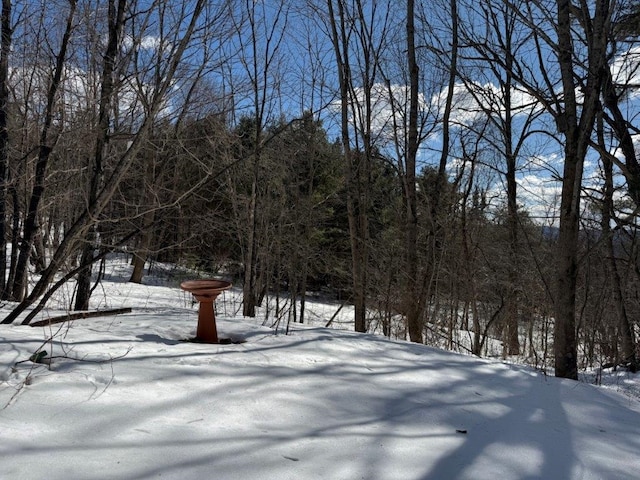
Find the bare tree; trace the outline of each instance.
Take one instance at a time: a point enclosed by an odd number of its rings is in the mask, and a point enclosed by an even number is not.
[[[11,15],[12,7],[11,0],[3,0],[0,21],[0,299],[8,299],[6,270],[7,272],[7,235],[8,231],[7,224],[8,220],[7,213],[8,190],[7,186],[9,179],[9,128],[8,121],[9,89],[8,84],[9,78],[9,60],[12,37]]]
[[[577,278],[581,196],[585,159],[590,147],[596,115],[600,107],[602,84],[606,71],[607,59],[606,52],[613,4],[606,0],[597,0],[591,5],[564,0],[558,0],[552,5],[545,2],[528,2],[518,10],[509,2],[505,2],[506,7],[512,10],[518,23],[517,28],[530,32],[530,45],[537,59],[535,69],[531,67],[532,55],[506,56],[502,53],[486,50],[487,60],[495,63],[509,73],[511,80],[519,85],[538,101],[553,119],[562,138],[562,148],[564,159],[559,221],[559,235],[556,247],[556,282],[553,290],[555,311],[554,344],[556,376],[577,379],[576,304],[576,282]],[[553,31],[556,35],[549,35],[547,31]]]
[[[568,0],[557,0],[557,56],[562,88],[562,103],[556,102],[556,119],[559,131],[564,135],[564,162],[557,255],[558,268],[555,295],[554,355],[556,376],[577,379],[576,306],[576,285],[578,265],[578,251],[580,208],[580,198],[585,159],[590,144],[596,117],[600,104],[600,96],[606,65],[608,30],[611,18],[610,2],[606,0],[595,1],[593,14],[587,5],[575,6]],[[577,63],[584,61],[578,50],[579,44],[574,34],[574,24],[573,19],[582,25],[588,54],[582,76],[576,76]],[[577,97],[577,92],[584,92],[580,103]]]
[[[284,2],[279,1],[272,5],[247,1],[243,5],[243,17],[236,21],[236,30],[234,46],[238,52],[238,68],[243,72],[246,88],[242,89],[242,79],[235,89],[242,95],[246,89],[246,101],[251,111],[250,122],[245,122],[242,133],[246,138],[242,139],[245,148],[242,153],[251,167],[248,172],[251,181],[248,202],[242,206],[236,202],[237,224],[243,224],[247,227],[238,230],[239,242],[242,247],[244,272],[243,281],[243,315],[248,316],[255,316],[255,312],[265,289],[265,267],[259,263],[266,260],[268,228],[265,215],[268,206],[261,176],[264,169],[263,152],[267,138],[265,131],[267,125],[278,117],[276,105],[282,80],[282,64],[284,60],[283,46],[289,15],[289,6]]]
[[[175,28],[174,43],[164,45],[163,63],[157,66],[155,78],[160,80],[147,90],[145,115],[135,124],[136,130],[130,142],[114,161],[107,176],[95,196],[95,201],[88,203],[66,230],[64,237],[53,254],[49,263],[39,279],[27,297],[4,319],[2,323],[11,323],[29,306],[46,293],[51,294],[47,290],[49,284],[81,239],[85,238],[95,221],[106,209],[140,149],[148,137],[159,114],[166,106],[167,95],[176,79],[176,73],[187,52],[202,30],[202,24],[211,19],[213,7],[208,6],[207,2],[197,1],[189,10],[174,10],[181,20],[174,24],[175,18],[168,19]],[[50,153],[47,132],[41,143],[44,153]],[[36,194],[45,187],[44,179],[34,189]],[[37,309],[30,313],[23,322],[29,323]],[[74,274],[88,265],[80,265],[78,269],[73,270]],[[65,59],[59,54],[57,58],[62,65]],[[35,209],[31,208],[35,225]],[[97,135],[102,137],[105,133],[98,131]],[[139,17],[129,15],[129,19]],[[67,30],[71,35],[71,26]],[[25,248],[25,257],[29,254]],[[117,98],[112,101],[117,104]]]
[[[524,4],[493,2],[480,2],[470,6],[482,21],[478,32],[473,32],[475,24],[465,26],[463,34],[466,47],[471,52],[463,54],[466,64],[460,76],[473,103],[479,114],[487,116],[492,128],[485,130],[484,139],[500,160],[494,167],[503,175],[506,193],[506,223],[509,235],[506,288],[503,338],[504,354],[518,355],[520,348],[518,323],[523,281],[519,272],[521,249],[517,178],[518,173],[527,160],[526,156],[532,155],[532,150],[526,148],[535,132],[537,119],[545,112],[536,106],[536,100],[523,92],[514,75],[518,60],[517,54],[530,43],[530,32],[521,28],[518,12]],[[497,54],[503,61],[491,62],[491,57]]]
[[[127,0],[109,0],[107,10],[108,14],[108,25],[107,44],[104,55],[100,83],[101,87],[98,102],[98,114],[95,145],[95,150],[88,168],[90,175],[88,191],[88,205],[95,204],[103,180],[105,151],[109,141],[111,117],[112,117],[111,108],[116,87],[114,83],[118,50],[121,44],[127,5]],[[91,274],[91,266],[95,248],[96,230],[95,223],[90,229],[83,248],[80,262],[87,267],[79,272],[77,286],[75,310],[87,310],[89,306]]]
[[[404,184],[406,208],[405,231],[406,267],[407,284],[404,290],[405,298],[403,308],[406,314],[410,340],[419,343],[423,343],[422,328],[422,306],[424,302],[422,298],[418,273],[418,253],[417,249],[418,229],[416,182],[416,160],[419,143],[419,118],[418,114],[419,104],[419,69],[416,52],[415,17],[415,0],[407,0],[407,58],[409,77],[409,107],[406,161]],[[453,23],[458,23],[456,18]]]
[[[620,353],[611,360],[616,364],[626,364],[633,370],[638,370],[638,360],[636,356],[636,351],[634,329],[623,284],[623,276],[620,271],[624,269],[620,264],[617,244],[620,236],[617,232],[618,228],[612,229],[612,223],[617,222],[625,229],[625,222],[621,222],[616,215],[614,173],[614,164],[619,161],[611,151],[605,141],[603,114],[598,117],[597,131],[599,148],[601,152],[602,173],[603,177],[602,194],[600,212],[601,216],[600,223],[604,247],[604,261],[609,280],[608,285],[602,285],[603,290],[611,290],[617,322],[614,322],[614,327],[617,333],[611,340],[612,350]],[[634,161],[629,150],[622,148],[629,164]]]
[[[371,172],[372,159],[377,153],[375,138],[376,133],[373,127],[374,102],[377,95],[376,90],[381,83],[380,68],[381,53],[386,46],[390,20],[390,4],[386,2],[363,2],[359,0],[352,2],[327,0],[326,17],[336,62],[339,88],[342,148],[345,160],[345,174],[352,262],[353,301],[355,308],[355,330],[362,332],[367,330],[366,305],[370,251],[370,229],[369,225]]]
[[[23,229],[23,234],[14,282],[12,286],[12,297],[19,300],[23,300],[27,287],[27,269],[29,259],[38,228],[38,218],[41,202],[45,189],[48,163],[57,138],[59,133],[55,127],[54,120],[62,79],[67,59],[67,51],[70,45],[76,9],[76,0],[69,0],[66,15],[66,23],[58,51],[55,57],[54,65],[48,88],[43,124],[40,135],[37,158],[35,168],[35,175]]]

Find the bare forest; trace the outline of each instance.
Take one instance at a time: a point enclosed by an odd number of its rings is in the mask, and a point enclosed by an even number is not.
[[[61,285],[75,285],[67,309],[85,311],[103,273],[104,259],[113,254],[127,254],[134,266],[131,282],[144,282],[144,274],[159,261],[194,269],[204,276],[226,277],[243,291],[243,316],[255,316],[257,307],[275,298],[273,317],[304,323],[308,295],[354,306],[353,328],[483,356],[491,343],[501,342],[502,354],[576,380],[579,370],[607,365],[637,370],[640,351],[640,247],[639,243],[640,167],[636,146],[639,132],[640,2],[633,0],[448,0],[395,2],[390,0],[145,0],[3,0],[0,45],[0,300],[12,310],[1,322],[29,324]]]

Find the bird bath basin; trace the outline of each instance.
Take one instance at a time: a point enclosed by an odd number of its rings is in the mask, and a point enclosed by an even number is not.
[[[197,323],[196,341],[207,343],[219,343],[214,311],[214,302],[217,296],[225,290],[230,288],[233,285],[228,281],[213,279],[204,279],[200,280],[190,280],[182,282],[180,286],[184,290],[190,292],[199,303],[198,324]]]

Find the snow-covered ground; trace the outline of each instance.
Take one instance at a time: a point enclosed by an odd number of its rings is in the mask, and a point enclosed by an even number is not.
[[[603,387],[553,378],[529,368],[460,355],[413,344],[319,326],[330,320],[332,308],[327,307],[327,317],[317,314],[317,325],[294,325],[289,335],[276,334],[259,320],[240,318],[233,309],[235,292],[226,292],[219,302],[218,325],[219,334],[240,343],[209,345],[183,341],[195,335],[197,308],[186,293],[172,286],[127,284],[116,275],[108,278],[93,296],[94,308],[133,307],[131,314],[78,320],[50,327],[0,326],[0,480],[60,479],[147,479],[156,478],[209,480],[414,479],[444,480],[451,479],[640,479],[640,402],[637,376],[605,376],[613,386]],[[51,365],[32,363],[29,356],[45,349]]]

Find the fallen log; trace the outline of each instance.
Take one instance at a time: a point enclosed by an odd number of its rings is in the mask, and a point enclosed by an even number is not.
[[[122,308],[116,309],[98,311],[84,312],[77,312],[55,317],[53,317],[28,324],[32,327],[39,327],[66,322],[72,320],[96,317],[117,315],[120,314],[129,313],[133,310],[130,308]]]

